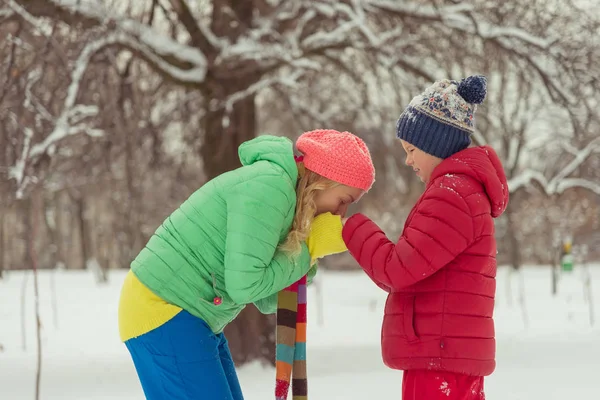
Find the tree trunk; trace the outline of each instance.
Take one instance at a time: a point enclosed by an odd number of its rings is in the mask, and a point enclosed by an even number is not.
[[[80,240],[81,250],[81,262],[82,260],[81,269],[86,270],[88,261],[92,258],[90,243],[85,215],[85,199],[83,195],[78,195],[74,200],[76,204],[77,209],[76,209],[78,224]]]
[[[204,170],[208,179],[212,178],[241,166],[238,154],[238,148],[240,144],[256,136],[256,110],[254,97],[251,96],[234,104],[230,111],[223,108],[212,111],[204,117],[204,139],[200,150],[204,164]],[[260,313],[253,305],[248,305],[236,319],[225,328],[225,334],[228,339],[233,359],[238,365],[259,359],[274,365],[275,359],[275,339],[274,335],[276,323],[274,314],[267,316]],[[231,89],[224,92],[231,93]]]
[[[230,110],[220,107],[216,110],[211,111],[204,117],[204,134],[200,152],[203,160],[205,173],[209,179],[241,166],[238,154],[238,148],[240,144],[255,137],[257,128],[256,123],[256,109],[254,96],[250,96],[235,103]],[[235,88],[224,88],[229,93],[235,92]],[[251,84],[254,80],[247,83],[247,85]],[[221,84],[225,86],[226,82]]]
[[[131,122],[136,119],[131,115],[131,107],[127,104],[134,104],[135,101],[131,84],[131,61],[121,74],[121,82],[118,102],[122,127],[126,133],[125,146],[126,155],[125,160],[125,176],[128,193],[127,204],[127,216],[126,233],[128,238],[126,252],[127,260],[132,260],[142,247],[140,231],[140,217],[138,211],[142,206],[143,197],[140,192],[140,187],[139,179],[136,175],[136,171],[137,161],[135,156],[137,147],[136,136],[132,133],[139,128]],[[126,134],[129,132],[133,134]]]
[[[135,160],[131,135],[128,135],[126,146],[125,171],[126,180],[128,192],[127,203],[127,215],[128,215],[126,227],[127,236],[128,238],[126,252],[128,261],[129,260],[133,259],[139,250],[138,240],[140,227],[137,209],[143,206],[140,204],[141,198],[139,195],[139,184],[136,180],[135,173]]]
[[[5,252],[5,231],[4,227],[5,223],[6,207],[0,205],[0,279],[3,279],[4,275],[5,265],[6,261]]]
[[[21,255],[22,256],[18,261],[18,265],[17,263],[19,269],[30,269],[29,266],[33,265],[33,260],[29,257],[31,257],[31,253],[29,250],[29,240],[31,233],[31,220],[30,216],[32,205],[31,199],[27,197],[19,201],[18,211],[22,220],[23,227],[24,227],[22,239],[24,244],[25,244],[24,251]]]
[[[518,239],[516,235],[517,231],[514,221],[515,216],[513,211],[517,209],[517,199],[515,198],[510,201],[507,207],[506,213],[507,223],[507,232],[509,248],[509,258],[511,266],[516,270],[520,269],[522,265],[522,257],[520,249],[520,244]]]
[[[33,271],[34,283],[34,301],[36,328],[36,342],[37,346],[36,363],[35,398],[35,400],[40,400],[40,385],[41,379],[42,357],[41,324],[39,302],[40,304],[39,295],[38,266],[38,257],[36,249],[37,236],[39,229],[39,213],[43,208],[40,201],[41,197],[40,189],[32,190],[30,204],[29,220],[28,252],[31,263],[30,265]]]
[[[0,279],[4,278],[4,272],[7,268],[9,258],[7,255],[7,251],[11,248],[5,244],[5,231],[4,227],[5,223],[5,217],[9,211],[12,215],[15,212],[8,207],[9,190],[10,186],[7,181],[6,177],[7,176],[0,172]],[[7,132],[5,127],[0,135],[0,166],[7,166],[7,154],[8,148],[7,144],[8,134],[4,132]]]
[[[60,196],[49,193],[43,197],[43,218],[46,230],[48,233],[50,241],[50,268],[55,268],[59,263],[66,264],[62,250],[62,243],[60,233],[60,227],[57,221],[59,209],[60,209],[60,201],[56,196]],[[53,214],[53,219],[52,217],[48,214]]]
[[[33,265],[33,260],[31,257],[34,251],[30,251],[32,231],[31,204],[32,203],[30,198],[26,198],[23,200],[19,201],[19,211],[22,212],[23,220],[25,247],[25,252],[24,256],[26,263],[26,267],[24,272],[24,276],[21,289],[21,316],[22,338],[22,348],[25,352],[27,348],[27,336],[26,332],[27,322],[27,314],[26,310],[27,298],[28,271]]]
[[[256,360],[260,360],[271,365],[275,365],[275,334],[276,322],[275,315],[264,315],[253,305],[248,305],[240,314],[236,319],[225,328],[224,333],[228,340],[234,362],[239,365]]]
[[[223,173],[241,166],[238,154],[238,148],[240,144],[255,137],[257,129],[255,96],[251,94],[232,104],[227,103],[231,95],[246,90],[260,79],[260,72],[252,70],[251,62],[247,62],[245,70],[228,70],[223,78],[222,69],[227,67],[219,67],[219,71],[209,69],[203,96],[211,101],[203,121],[203,136],[200,150],[207,179],[211,179]],[[266,316],[260,313],[253,305],[248,305],[236,319],[225,328],[225,334],[229,340],[231,352],[235,362],[239,364],[258,359],[263,359],[274,365],[275,361],[275,331],[276,321],[274,315]],[[267,11],[268,3],[252,1],[214,0],[211,29],[217,36],[229,38],[233,42],[252,24],[253,14],[258,6]],[[192,37],[192,41],[201,47],[203,42],[200,37]]]

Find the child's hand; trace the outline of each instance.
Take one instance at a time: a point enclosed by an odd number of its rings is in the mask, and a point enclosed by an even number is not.
[[[311,231],[307,240],[307,245],[313,261],[322,257],[343,252],[347,249],[342,237],[342,221],[341,217],[328,213],[317,215],[313,221],[311,227]]]

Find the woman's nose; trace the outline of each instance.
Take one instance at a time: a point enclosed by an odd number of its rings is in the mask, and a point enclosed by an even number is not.
[[[340,206],[336,212],[335,215],[338,215],[343,218],[345,217],[348,207],[348,206],[349,205],[345,204],[341,206]]]

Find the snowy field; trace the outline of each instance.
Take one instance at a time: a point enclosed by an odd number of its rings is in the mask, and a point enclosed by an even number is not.
[[[487,400],[552,400],[600,398],[600,322],[590,328],[589,311],[581,281],[574,278],[564,280],[557,297],[550,296],[550,271],[546,268],[526,268],[522,277],[514,276],[509,280],[508,268],[499,270],[496,315],[498,350],[496,372],[486,380]],[[45,400],[135,400],[144,398],[127,351],[119,341],[117,329],[117,302],[124,271],[112,272],[109,285],[97,286],[90,272],[42,272],[40,282],[44,350],[41,398]],[[385,294],[358,271],[319,273],[323,296],[323,325],[320,324],[315,287],[311,287],[309,294],[308,362],[309,366],[309,394],[312,399],[340,399],[349,400],[371,398],[400,399],[401,372],[387,369],[381,362],[379,340]],[[26,290],[25,351],[22,338],[21,294],[25,273],[10,272],[6,281],[0,281],[0,374],[0,400],[34,399],[35,367],[35,335],[31,272],[27,273]],[[246,400],[273,399],[274,369],[256,364],[242,367],[239,372]],[[597,321],[600,315],[600,264],[591,268],[592,275],[593,303]],[[526,314],[518,303],[519,284],[522,280],[525,286]],[[53,302],[58,310],[55,316]],[[57,294],[53,297],[53,285]]]

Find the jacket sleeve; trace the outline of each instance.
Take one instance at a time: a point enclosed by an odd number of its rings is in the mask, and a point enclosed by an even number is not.
[[[273,314],[277,312],[278,298],[278,292],[269,296],[255,301],[254,304],[259,311],[263,314]]]
[[[391,242],[377,225],[363,214],[357,214],[348,219],[344,227],[343,236],[350,253],[375,283],[397,290],[403,289],[430,276],[449,263],[472,243],[474,235],[473,220],[468,206],[463,198],[454,190],[442,186],[428,189],[397,243]]]
[[[258,300],[253,303],[262,314],[272,314],[277,312],[278,300],[278,292],[266,297]],[[315,262],[308,272],[307,277],[307,286],[310,286],[317,272],[318,267]]]
[[[300,255],[293,259],[278,249],[280,237],[289,212],[294,212],[296,202],[289,195],[289,181],[277,174],[262,173],[252,179],[238,183],[230,190],[226,192],[227,214],[227,232],[224,259],[224,273],[225,289],[233,301],[239,304],[247,304],[272,295],[300,279],[310,268],[310,257],[307,246],[303,243]]]

